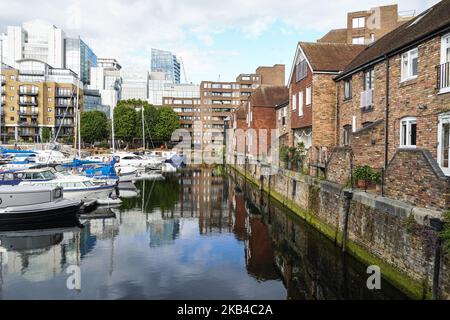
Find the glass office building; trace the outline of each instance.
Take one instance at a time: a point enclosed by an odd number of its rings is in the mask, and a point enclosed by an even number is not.
[[[91,48],[84,42],[79,38],[66,38],[65,41],[65,60],[66,68],[70,69],[79,75],[81,80],[85,85],[90,83],[90,69],[97,66],[97,57]]]
[[[170,52],[156,49],[151,49],[151,72],[164,72],[166,75],[166,80],[179,84],[180,82],[180,62],[176,56]]]

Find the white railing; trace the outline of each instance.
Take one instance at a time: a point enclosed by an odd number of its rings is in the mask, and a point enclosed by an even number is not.
[[[373,95],[374,91],[373,89],[369,89],[362,92],[361,91],[360,108],[365,108],[373,106]]]

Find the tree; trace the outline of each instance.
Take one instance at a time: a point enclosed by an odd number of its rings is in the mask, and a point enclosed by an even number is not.
[[[108,121],[106,116],[103,112],[95,110],[95,111],[84,112],[81,114],[80,125],[80,132],[82,140],[86,142],[91,144],[102,141],[109,137],[108,125]]]
[[[158,115],[156,123],[154,127],[154,138],[164,142],[170,141],[173,132],[180,127],[179,119],[178,115],[172,108],[168,107],[163,107],[158,110]]]
[[[120,101],[114,110],[114,129],[116,137],[123,140],[128,143],[131,142],[136,135],[137,131],[137,114],[134,108],[128,105],[123,103]]]
[[[155,136],[155,128],[158,118],[158,114],[159,116],[158,110],[152,105],[148,104],[144,106],[145,133],[145,136],[147,140],[153,140]],[[137,118],[138,127],[137,128],[137,135],[138,137],[142,137],[142,112],[138,111]]]
[[[50,142],[51,138],[51,129],[47,127],[44,127],[42,130],[42,139],[44,143],[46,143]]]

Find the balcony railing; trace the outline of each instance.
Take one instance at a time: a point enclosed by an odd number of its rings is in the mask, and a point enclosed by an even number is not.
[[[68,114],[61,113],[57,113],[56,116],[58,118],[73,118],[74,116],[74,114],[72,113],[66,113]]]
[[[31,137],[38,136],[39,134],[33,131],[29,131],[19,130],[18,132],[19,136],[24,136]]]
[[[57,91],[56,93],[56,97],[70,97],[74,96],[74,93],[70,91]]]
[[[361,109],[373,107],[373,99],[374,91],[373,89],[369,89],[362,92],[361,91],[360,107]]]
[[[38,116],[38,110],[19,110],[19,115],[22,116]]]
[[[436,66],[437,72],[437,89],[440,90],[446,89],[450,90],[450,62],[449,62]]]
[[[38,91],[26,90],[18,90],[18,94],[20,95],[37,96],[38,96],[39,92]]]
[[[20,121],[19,120],[18,124],[23,127],[38,127],[38,123],[36,122]]]
[[[19,104],[21,106],[34,106],[32,105],[37,106],[38,104],[38,102],[36,101],[19,101],[18,105]]]

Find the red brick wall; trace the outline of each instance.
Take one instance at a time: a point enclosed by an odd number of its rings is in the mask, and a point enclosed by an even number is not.
[[[293,75],[291,80],[290,87],[290,103],[291,125],[292,128],[300,128],[307,127],[312,125],[312,111],[313,107],[314,99],[312,100],[312,104],[306,107],[306,89],[308,86],[312,86],[313,76],[310,68],[308,66],[307,73],[307,77],[299,82],[296,82],[295,71],[295,66],[294,68]],[[299,92],[303,90],[303,116],[299,117]],[[292,110],[292,103],[294,94],[296,94],[297,103],[296,105],[297,107],[295,111]]]
[[[256,130],[257,136],[257,152],[259,155],[263,153],[269,156],[271,145],[271,130],[276,129],[277,125],[276,116],[276,109],[273,107],[266,107],[252,106],[251,109],[253,113],[253,120],[251,123],[251,128]],[[260,149],[260,138],[261,140],[260,134],[264,136],[265,135],[258,130],[263,129],[267,130],[267,134],[265,137],[267,145],[267,150]]]
[[[449,186],[449,181],[433,160],[430,152],[422,149],[399,149],[394,156],[386,171],[385,186],[386,196],[403,201],[422,207],[431,208],[439,208],[445,210],[449,208],[450,191]]]
[[[394,56],[389,60],[390,66],[390,76],[389,97],[390,101],[389,116],[389,144],[388,161],[393,156],[400,144],[400,119],[409,116],[417,117],[417,147],[429,150],[436,160],[438,143],[437,139],[438,119],[439,114],[450,110],[450,94],[438,94],[436,88],[437,80],[436,66],[440,64],[440,36],[419,45],[418,75],[416,79],[401,83],[401,55]],[[385,119],[386,101],[386,65],[384,61],[375,66],[374,107],[372,111],[368,112],[362,111],[359,106],[361,92],[363,87],[362,72],[352,75],[353,98],[348,101],[343,101],[343,81],[339,81],[338,85],[339,95],[338,140],[339,144],[343,144],[343,126],[352,124],[352,115],[356,116],[357,128],[361,128],[362,124],[369,121],[373,122],[380,119]]]
[[[383,168],[384,158],[384,120],[375,122],[371,125],[361,129],[351,135],[350,140],[351,147],[354,154],[354,165],[369,165],[374,168],[379,169]]]
[[[312,109],[312,128],[313,132],[312,141],[313,146],[323,146],[330,147],[334,145],[335,141],[336,113],[336,84],[333,79],[336,75],[324,74],[314,74],[313,78],[312,95],[313,106],[307,107]]]

